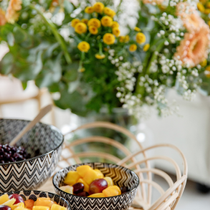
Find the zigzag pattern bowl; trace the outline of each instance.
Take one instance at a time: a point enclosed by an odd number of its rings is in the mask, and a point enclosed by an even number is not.
[[[52,176],[59,159],[61,153],[63,141],[63,136],[59,130],[53,126],[41,123],[37,123],[29,132],[22,137],[17,146],[22,146],[31,154],[33,158],[21,161],[10,163],[0,164],[0,192],[4,192],[26,190],[36,189],[46,182],[48,178]],[[0,143],[5,144],[10,142],[29,122],[24,120],[0,119]],[[40,154],[39,156],[33,157],[36,150],[39,150]]]
[[[71,210],[70,207],[69,203],[63,198],[58,195],[48,192],[42,191],[38,191],[34,190],[34,191],[27,190],[27,191],[8,192],[7,194],[9,195],[15,193],[15,194],[19,194],[24,200],[24,201],[28,199],[31,199],[35,201],[38,199],[36,198],[43,197],[49,198],[53,201],[54,201],[61,206],[65,207],[68,209],[66,210]]]
[[[135,197],[139,183],[139,179],[137,175],[132,171],[128,169],[118,165],[106,163],[82,163],[84,164],[79,164],[67,167],[61,170],[54,175],[53,179],[53,183],[56,193],[65,198],[69,203],[72,210],[102,210],[100,209],[107,210],[124,210],[128,209],[132,202]],[[69,171],[76,171],[76,168],[81,165],[90,165],[94,169],[99,169],[105,176],[109,176],[113,179],[114,183],[120,187],[128,187],[129,191],[123,194],[118,196],[99,198],[95,198],[83,197],[70,194],[60,190],[59,186],[65,185],[63,183],[65,177]]]

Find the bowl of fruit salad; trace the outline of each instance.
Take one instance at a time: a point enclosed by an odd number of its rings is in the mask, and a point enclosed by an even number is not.
[[[132,202],[135,197],[139,183],[139,179],[137,175],[132,171],[124,167],[118,165],[107,163],[83,163],[81,164],[73,165],[63,169],[59,171],[54,175],[53,179],[53,183],[56,193],[65,198],[69,203],[72,210],[87,209],[96,210],[100,209],[111,210],[126,210],[130,206]]]
[[[56,128],[54,126],[48,125],[42,123],[38,123],[19,140],[17,144],[13,147],[9,146],[9,142],[30,122],[25,120],[7,119],[0,119],[0,172],[1,176],[0,181],[0,193],[8,192],[12,191],[29,190],[36,189],[46,182],[48,178],[52,176],[59,159],[61,153],[63,141],[63,136],[61,132]]]
[[[26,190],[28,191],[22,191],[5,193],[0,196],[0,210],[71,210],[68,202],[63,198],[58,195],[49,192],[39,191],[32,191]]]

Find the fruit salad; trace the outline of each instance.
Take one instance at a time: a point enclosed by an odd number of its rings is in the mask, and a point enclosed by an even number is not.
[[[50,200],[50,198],[41,197],[39,198],[35,201],[31,199],[25,200],[25,202],[21,196],[17,194],[13,194],[9,195],[7,194],[3,194],[5,195],[0,196],[0,210],[67,210],[66,208],[59,205],[55,202]]]
[[[91,168],[89,165],[84,165],[77,167],[76,171],[69,171],[66,176],[64,180],[64,186],[60,186],[60,189],[68,193],[73,194],[78,196],[89,197],[96,197],[94,198],[103,197],[108,197],[120,195],[128,191],[127,187],[120,188],[116,185],[114,185],[114,183],[111,177],[104,177],[103,173],[100,170]]]

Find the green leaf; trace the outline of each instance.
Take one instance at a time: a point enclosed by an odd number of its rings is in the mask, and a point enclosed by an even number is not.
[[[27,82],[22,82],[22,86],[24,90],[27,88]]]
[[[9,75],[7,74],[11,73],[12,70],[13,56],[9,51],[3,58],[0,63],[0,73],[5,75]]]
[[[76,80],[77,81],[70,82],[69,85],[68,92],[71,93],[75,91],[78,87],[80,85],[80,81]]]
[[[15,42],[15,40],[14,35],[10,32],[9,34],[8,32],[7,39],[8,45],[13,46]]]
[[[65,80],[70,81],[75,81],[78,77],[78,71],[79,63],[72,63],[71,65],[70,63],[66,69],[66,71],[64,75]]]
[[[70,1],[66,0],[64,0],[64,9],[65,9],[67,13],[71,14],[72,13],[74,8],[72,4],[71,5]]]

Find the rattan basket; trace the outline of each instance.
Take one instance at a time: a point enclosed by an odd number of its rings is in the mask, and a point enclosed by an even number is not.
[[[64,154],[60,155],[63,157],[60,163],[66,162],[66,165],[71,165],[71,159],[74,159],[77,164],[81,162],[80,158],[89,157],[101,157],[117,164],[122,165],[130,169],[133,169],[138,175],[140,179],[140,186],[136,197],[130,209],[158,210],[173,210],[176,208],[177,204],[183,193],[187,179],[187,163],[185,157],[181,151],[175,146],[170,144],[160,144],[151,146],[147,148],[143,148],[141,144],[137,139],[131,132],[124,128],[114,124],[107,122],[96,122],[83,125],[65,135],[76,132],[82,129],[87,129],[99,127],[106,129],[112,129],[122,133],[127,136],[138,145],[139,151],[133,154],[123,145],[113,139],[101,136],[94,136],[82,138],[75,141],[69,144],[65,143],[63,151],[68,151],[69,154],[67,158]],[[118,148],[124,153],[126,157],[121,160],[113,155],[96,151],[76,153],[73,152],[73,147],[83,144],[89,142],[102,142],[113,146]],[[150,168],[150,161],[159,161],[161,160],[168,161],[169,164],[172,164],[175,170],[175,180],[172,180],[171,176],[164,171],[160,169],[156,168]],[[174,150],[175,150],[182,160],[182,166],[180,167],[175,160],[169,157],[164,155],[156,156],[148,156],[148,154],[153,154],[149,150],[157,150],[161,148]],[[169,188],[165,189],[153,180],[154,174],[160,176],[168,183],[168,187]],[[152,192],[155,188],[158,191],[160,195],[156,201],[151,202],[152,198]]]

